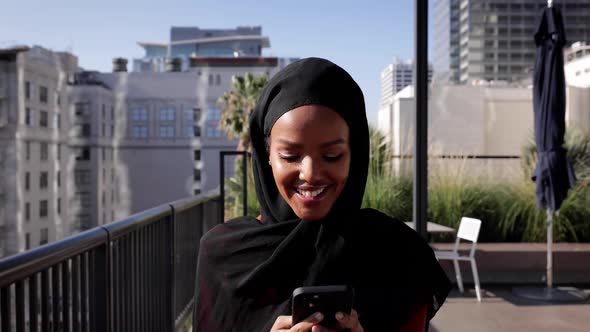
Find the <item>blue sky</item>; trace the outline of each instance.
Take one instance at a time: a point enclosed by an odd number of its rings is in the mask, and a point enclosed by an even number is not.
[[[166,0],[156,1],[118,0],[86,1],[58,0],[49,1],[37,0],[6,1],[2,6],[2,17],[0,21],[0,48],[15,43],[43,46],[55,50],[70,50],[79,57],[80,65],[86,69],[110,71],[112,57],[139,57],[143,54],[136,41],[168,41],[170,26],[197,26],[201,28],[231,28],[241,25],[261,25],[264,34],[270,38],[271,47],[264,55],[292,57],[317,56],[327,58],[344,67],[357,81],[365,94],[369,122],[376,123],[380,92],[380,72],[396,56],[406,59],[413,57],[413,0],[366,0],[362,1],[334,0],[293,0],[289,1],[251,0]]]

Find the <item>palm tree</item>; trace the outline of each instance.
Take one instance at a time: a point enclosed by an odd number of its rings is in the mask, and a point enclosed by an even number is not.
[[[238,75],[232,77],[232,88],[216,101],[222,108],[221,117],[219,123],[219,127],[227,133],[229,139],[238,138],[238,151],[250,151],[249,124],[249,118],[253,111],[257,100],[268,80],[268,75],[262,75],[256,76],[250,73],[246,73],[243,77]]]

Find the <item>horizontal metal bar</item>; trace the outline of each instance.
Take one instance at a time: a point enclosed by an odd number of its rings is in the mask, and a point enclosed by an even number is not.
[[[170,204],[164,204],[157,207],[140,212],[122,220],[109,224],[101,226],[101,228],[105,229],[109,234],[111,241],[115,240],[120,237],[128,234],[144,227],[154,222],[156,222],[167,216],[171,215]]]
[[[58,241],[44,245],[16,255],[0,259],[0,288],[8,285],[18,280],[20,280],[79,254],[99,246],[107,242],[107,235],[106,231],[99,227],[97,227]]]
[[[172,202],[170,204],[174,210],[177,214],[191,209],[199,204],[203,204],[208,201],[213,200],[219,197],[220,193],[220,187],[212,190],[204,194],[189,197]]]

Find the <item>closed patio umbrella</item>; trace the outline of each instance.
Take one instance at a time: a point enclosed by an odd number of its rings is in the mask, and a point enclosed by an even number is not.
[[[556,301],[585,300],[585,295],[576,293],[574,288],[553,288],[552,251],[552,224],[553,216],[558,213],[560,207],[567,196],[568,190],[574,186],[576,180],[573,168],[563,147],[565,130],[565,109],[566,101],[563,50],[566,40],[562,15],[558,8],[554,7],[550,4],[543,12],[534,39],[537,48],[535,58],[533,84],[533,98],[535,139],[538,155],[538,161],[532,177],[536,184],[536,195],[537,207],[547,210],[547,266],[546,275],[547,287],[540,289],[519,289],[517,293],[533,299]]]

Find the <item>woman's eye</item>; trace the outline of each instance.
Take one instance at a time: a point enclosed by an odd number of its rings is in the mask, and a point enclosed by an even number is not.
[[[294,155],[279,155],[280,159],[284,160],[288,162],[295,162],[299,157],[300,156]]]
[[[335,155],[324,155],[324,158],[325,160],[330,162],[337,161],[342,157],[342,154],[339,154]]]

